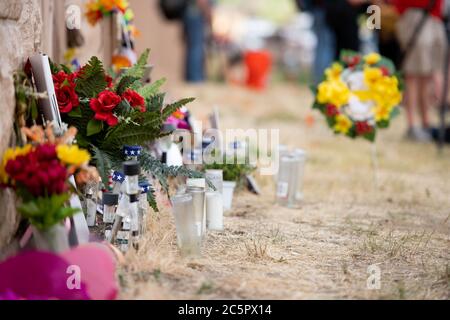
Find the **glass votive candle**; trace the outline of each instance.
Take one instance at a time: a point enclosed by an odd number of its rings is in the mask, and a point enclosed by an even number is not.
[[[112,189],[112,193],[118,193],[121,191],[121,187],[123,183],[125,180],[125,175],[122,173],[118,171],[114,171],[112,177],[113,184]]]
[[[223,224],[223,205],[222,196],[223,195],[216,191],[214,192],[206,192],[205,196],[206,200],[206,225],[208,230],[217,231],[221,231],[224,229]]]
[[[186,193],[184,194],[178,194],[172,197],[173,215],[174,215],[177,235],[177,240],[180,250],[183,255],[200,255],[200,250],[201,236],[199,235],[197,230],[192,198],[190,194]]]
[[[283,156],[280,161],[280,166],[277,185],[277,190],[276,195],[277,203],[283,206],[290,207],[295,207],[296,203],[296,198],[298,178],[298,172],[299,162],[297,158],[293,156]]]
[[[197,187],[205,189],[206,187],[206,183],[205,178],[190,178],[186,179],[186,184],[187,188],[192,187]]]
[[[205,192],[204,188],[196,187],[187,187],[187,191],[192,197],[194,214],[195,216],[195,222],[198,234],[203,238],[205,234],[206,223],[205,206]]]
[[[205,172],[205,176],[206,180],[209,180],[214,186],[216,190],[213,190],[208,184],[206,187],[206,191],[209,192],[218,191],[221,195],[223,191],[223,170],[218,170],[212,169],[210,170],[206,170]]]
[[[305,151],[301,149],[295,149],[293,152],[293,156],[297,158],[298,162],[298,166],[297,179],[298,177],[296,195],[295,197],[297,202],[301,202],[303,199],[303,189],[304,173],[307,156]]]
[[[106,223],[112,223],[114,222],[116,206],[118,205],[119,194],[115,193],[112,193],[104,192],[102,197],[103,209],[103,222]]]
[[[138,162],[134,160],[129,160],[131,161],[125,161],[123,164],[123,171],[126,177],[126,187],[125,189],[127,194],[130,195],[135,194],[139,194],[140,190],[139,185],[139,175],[141,171],[139,162]]]

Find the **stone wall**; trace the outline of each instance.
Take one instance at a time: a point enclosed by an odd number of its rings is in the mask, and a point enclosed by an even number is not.
[[[22,66],[24,60],[27,56],[40,48],[40,37],[42,24],[40,10],[41,0],[1,0],[0,5],[0,109],[1,114],[0,119],[0,156],[8,146],[11,138],[15,103],[13,81],[13,72]],[[6,246],[10,241],[16,230],[18,222],[17,215],[14,208],[14,199],[10,192],[0,191],[0,250]]]

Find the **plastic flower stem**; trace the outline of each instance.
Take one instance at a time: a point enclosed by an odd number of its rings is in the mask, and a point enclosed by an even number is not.
[[[377,189],[379,188],[378,169],[379,165],[378,164],[378,157],[377,146],[375,141],[373,141],[371,147],[371,152],[372,164],[373,172],[374,188]]]

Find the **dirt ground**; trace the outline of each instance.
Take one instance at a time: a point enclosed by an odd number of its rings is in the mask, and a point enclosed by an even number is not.
[[[257,177],[264,193],[259,197],[243,191],[236,195],[233,210],[226,214],[224,232],[209,233],[201,258],[182,259],[177,252],[173,219],[167,206],[158,214],[152,213],[148,233],[142,241],[139,252],[128,252],[125,265],[120,268],[121,298],[128,299],[391,299],[450,299],[450,151],[447,147],[440,156],[433,144],[414,144],[403,140],[404,120],[402,116],[393,121],[393,126],[379,134],[377,142],[379,164],[377,188],[374,183],[371,161],[371,143],[334,136],[318,113],[310,110],[312,96],[307,88],[287,85],[276,86],[261,94],[240,88],[220,85],[178,87],[177,95],[198,97],[191,109],[198,118],[204,118],[215,106],[219,107],[224,128],[279,128],[281,143],[305,149],[308,154],[304,189],[305,199],[299,209],[287,209],[274,204],[274,186],[271,177]],[[369,266],[379,267],[381,289],[368,290]]]

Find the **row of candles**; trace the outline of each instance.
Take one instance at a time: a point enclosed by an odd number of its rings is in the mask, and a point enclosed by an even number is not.
[[[105,226],[105,239],[118,246],[124,252],[128,251],[130,243],[137,249],[139,237],[145,232],[146,216],[149,211],[149,206],[147,200],[147,194],[150,190],[150,183],[139,183],[140,167],[138,160],[141,150],[138,146],[127,147],[123,150],[128,159],[123,164],[123,173],[117,171],[112,174],[112,187],[110,192],[104,192],[102,196],[103,212],[103,222]],[[202,241],[205,240],[208,231],[222,231],[224,227],[223,220],[223,170],[206,170],[205,178],[195,179],[187,179],[185,186],[179,188],[177,193],[172,198],[172,210],[175,220],[178,245],[183,255],[200,254]],[[280,159],[279,172],[275,177],[277,186],[276,199],[279,205],[290,207],[296,207],[303,197],[302,191],[304,168],[306,157],[305,151],[298,149],[291,150],[284,146],[280,146],[279,161]],[[87,219],[90,226],[95,225],[95,221],[91,217],[89,208],[96,206],[88,193],[86,197]],[[215,187],[213,188],[206,182],[207,180]]]
[[[96,210],[103,212],[104,238],[111,243],[117,245],[120,250],[124,252],[128,251],[131,246],[138,250],[138,241],[140,237],[146,230],[146,218],[150,209],[147,200],[147,195],[151,187],[148,182],[138,183],[141,170],[138,158],[142,150],[140,146],[124,146],[124,153],[127,159],[122,165],[122,172],[116,171],[112,174],[110,190],[102,193],[102,206],[97,207],[96,198],[98,185],[94,184],[85,190],[85,199],[84,204],[88,226],[92,227],[96,225]],[[179,188],[177,193],[172,198],[172,209],[175,220],[178,244],[183,255],[200,254],[201,243],[206,237],[207,230],[223,231],[223,202],[222,198],[223,182],[223,170],[206,170],[205,178],[195,179],[187,179],[186,185]],[[206,182],[208,180],[211,185]]]

